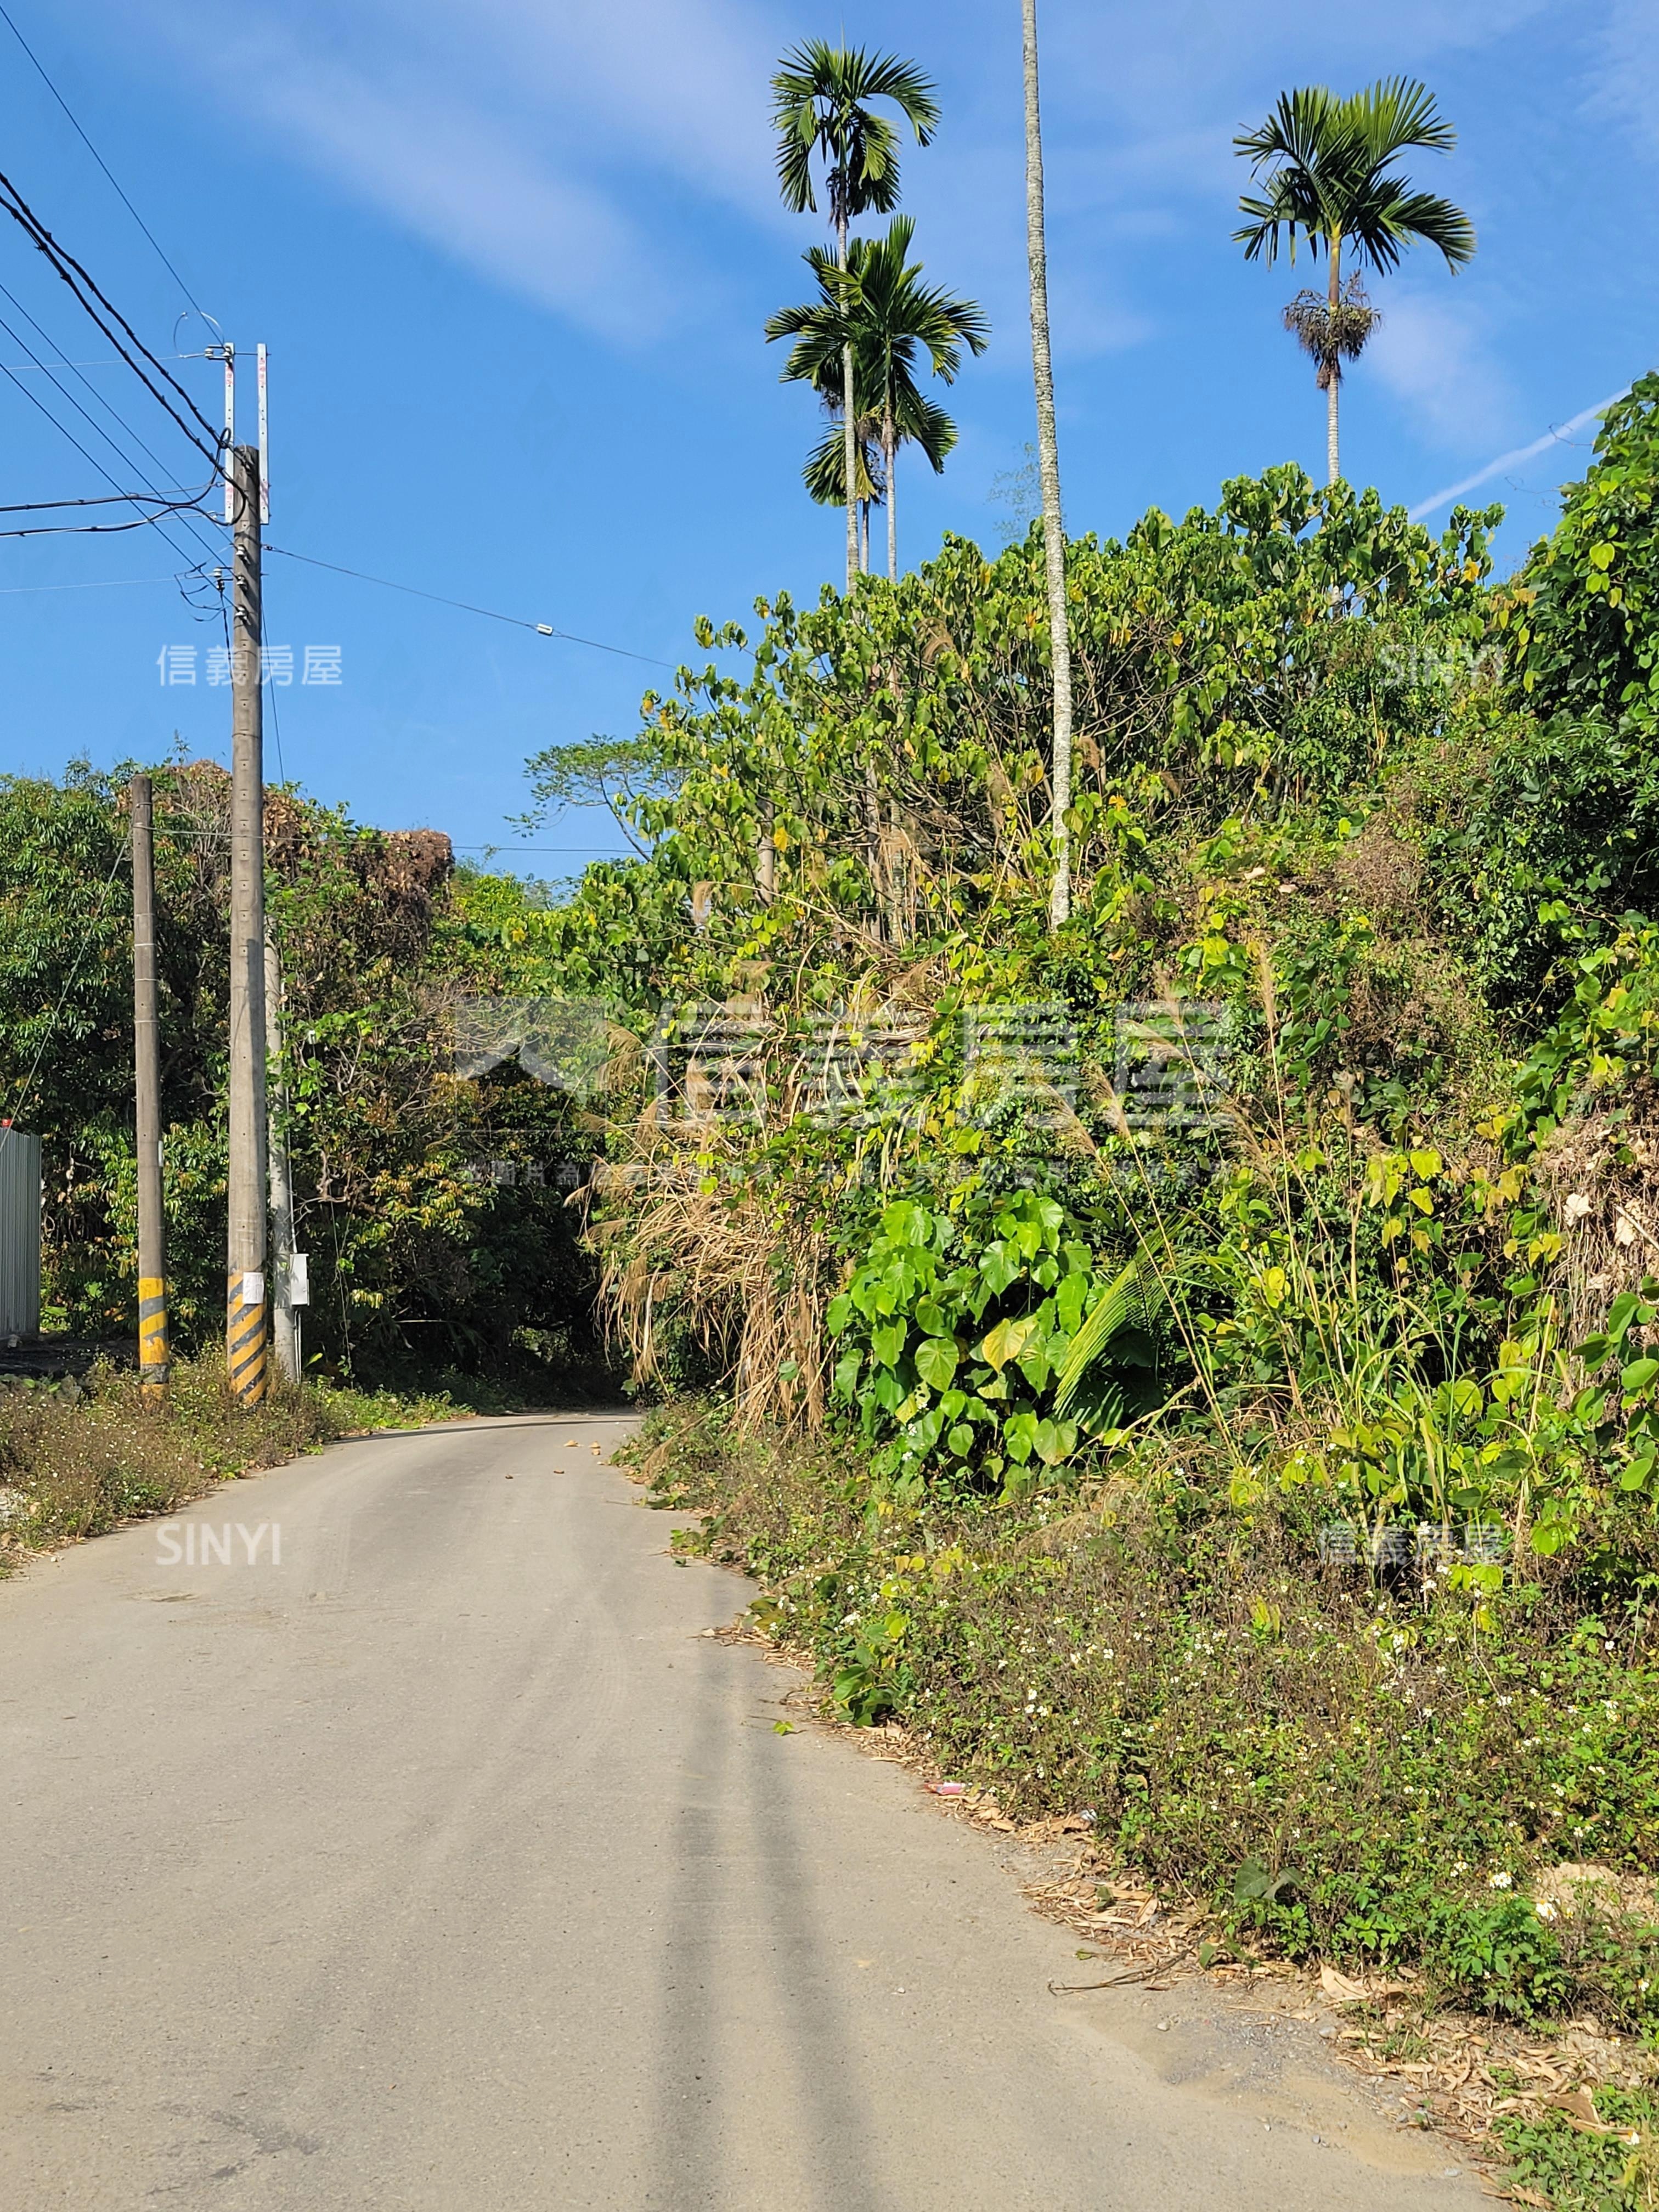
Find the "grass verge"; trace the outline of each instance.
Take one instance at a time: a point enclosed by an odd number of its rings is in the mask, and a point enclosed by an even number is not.
[[[1585,1609],[1569,1570],[1550,1560],[1485,1611],[1437,1580],[1308,1565],[1313,1546],[1294,1498],[1240,1509],[1180,1477],[1037,1494],[1013,1503],[935,1493],[906,1506],[872,1481],[843,1439],[793,1443],[738,1435],[720,1407],[678,1406],[653,1415],[635,1450],[658,1501],[702,1515],[680,1546],[742,1567],[763,1584],[756,1624],[813,1660],[842,1716],[860,1724],[899,1719],[945,1774],[985,1792],[1013,1820],[1083,1819],[1103,1856],[1203,1913],[1231,1952],[1330,1967],[1390,1990],[1424,2020],[1455,2013],[1489,2021],[1483,2122],[1514,2163],[1519,2201],[1648,2212],[1659,2204],[1647,2143],[1659,2041],[1659,1650],[1640,1592],[1614,1617]],[[1498,2044],[1559,2039],[1571,2026],[1573,2063],[1556,2081],[1608,2105],[1554,2109],[1548,2081],[1508,2094]]]
[[[276,1385],[260,1408],[246,1413],[230,1400],[221,1361],[206,1359],[175,1365],[170,1405],[160,1413],[143,1409],[134,1375],[102,1364],[74,1387],[27,1382],[0,1383],[0,1573],[30,1553],[105,1532],[131,1518],[171,1512],[233,1474],[276,1465],[351,1433],[453,1418],[466,1410],[448,1395],[366,1392],[313,1382]]]

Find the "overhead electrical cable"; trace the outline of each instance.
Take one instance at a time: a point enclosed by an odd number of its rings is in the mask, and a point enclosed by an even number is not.
[[[0,4],[0,20],[3,20],[85,146],[192,308],[204,321],[209,320],[187,284],[113,174],[9,12]]]
[[[150,489],[142,493],[115,493],[91,497],[81,496],[67,499],[0,505],[0,514],[30,513],[131,503],[184,503],[198,498],[204,495],[180,490],[163,494]]]
[[[389,580],[265,543],[263,550],[334,573],[532,631],[536,634],[576,643],[656,666],[672,669],[674,665],[653,656],[562,630],[553,625],[483,607],[392,580]]]
[[[29,528],[0,531],[0,539],[22,539],[52,535],[82,535],[118,534],[147,527],[160,527],[155,516],[139,516],[125,522],[98,525],[40,526]],[[168,543],[188,565],[183,574],[195,574],[201,569],[203,563],[191,561],[187,549],[181,548],[169,538]],[[199,507],[181,507],[177,512],[200,512]]]
[[[43,369],[52,385],[84,421],[91,431],[106,444],[125,467],[132,468],[153,495],[158,489],[142,467],[134,464],[130,455],[124,452],[113,437],[89,414],[88,410],[52,369],[36,357],[36,366]],[[161,465],[159,457],[154,454],[137,432],[133,431],[113,409],[110,409],[83,376],[81,380],[95,398],[99,398],[117,423],[159,468]],[[198,551],[210,559],[217,557],[217,548],[198,530],[192,529],[191,533],[195,539]],[[26,352],[33,352],[27,341],[21,336],[3,317],[0,315],[0,328]],[[22,308],[7,289],[0,285],[0,293],[26,316],[28,311]],[[162,534],[176,552],[183,552],[186,550],[163,531]],[[5,373],[15,385],[20,382],[17,374],[8,368]],[[36,404],[40,404],[37,395],[31,393],[29,397],[36,398]],[[191,495],[192,501],[203,495]],[[100,471],[106,474],[106,481],[114,481],[107,477],[107,471]],[[37,324],[33,326],[38,330],[40,326]],[[34,319],[28,317],[32,324]]]
[[[222,432],[207,420],[185,388],[144,343],[80,263],[58,243],[9,179],[0,173],[0,206],[17,222],[88,316],[198,449],[222,473]],[[186,407],[209,442],[204,444],[141,363],[131,356],[107,318],[112,319]]]
[[[125,522],[106,524],[63,524],[42,525],[0,532],[0,538],[20,538],[62,534],[116,534],[143,527],[153,527],[190,569],[203,565],[192,558],[190,548],[167,532],[160,515],[142,514]],[[107,471],[62,421],[10,370],[3,372],[27,399],[59,431],[123,501],[130,500]],[[200,492],[189,494],[173,502],[162,501],[162,514],[200,513],[199,501],[211,488],[211,483]],[[147,504],[159,495],[143,495],[137,503]]]
[[[49,363],[49,367],[80,369],[119,367],[126,365],[119,356],[76,362],[60,360]],[[161,358],[179,361],[192,360],[210,357],[202,353],[166,355]],[[13,368],[20,369],[40,364],[32,362],[10,364]],[[40,325],[31,315],[28,319],[38,330]]]
[[[31,362],[56,382],[55,369],[67,368],[92,398],[157,468],[165,471],[166,465],[141,434],[82,373],[83,365],[68,362],[44,362],[26,342],[22,342],[22,349],[29,354]],[[28,309],[5,287],[0,284],[0,295],[9,301],[45,343],[51,344],[51,335]],[[93,364],[83,366],[114,366],[119,363]]]
[[[16,538],[62,534],[113,534],[152,526],[191,569],[202,565],[191,560],[189,550],[167,535],[157,515],[142,514],[123,523],[82,525],[46,525],[0,532],[0,538]],[[8,378],[118,494],[119,488],[106,469],[64,423],[10,370],[3,370]],[[198,503],[210,485],[202,492],[194,493],[162,509],[164,513],[200,512]]]
[[[176,584],[178,580],[176,574],[154,577],[96,580],[69,583],[0,587],[0,597],[53,592]]]

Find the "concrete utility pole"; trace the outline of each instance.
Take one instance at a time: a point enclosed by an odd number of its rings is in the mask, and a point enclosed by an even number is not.
[[[276,1369],[289,1382],[298,1382],[300,1376],[299,1340],[293,1293],[295,1236],[291,1174],[287,1132],[288,1097],[281,1035],[282,981],[279,957],[273,937],[266,931],[264,962],[266,1062],[270,1096],[269,1153],[270,1204],[272,1229],[271,1303],[272,1344]]]
[[[231,454],[234,500],[232,635],[233,720],[229,1026],[228,1205],[227,1348],[230,1387],[238,1402],[249,1409],[263,1401],[266,1386],[266,1127],[261,644],[260,467],[257,447],[237,445]]]
[[[167,1403],[169,1371],[164,1216],[161,1168],[155,955],[152,786],[148,774],[133,776],[129,787],[132,858],[135,1030],[135,1129],[137,1179],[138,1248],[138,1351],[142,1403],[158,1410]]]

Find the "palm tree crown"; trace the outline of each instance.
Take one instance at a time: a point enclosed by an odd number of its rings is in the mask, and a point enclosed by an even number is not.
[[[817,283],[816,301],[775,313],[766,325],[767,339],[796,338],[784,372],[785,380],[805,380],[827,397],[834,392],[849,351],[854,365],[854,417],[873,416],[883,454],[889,529],[889,574],[896,577],[896,539],[893,478],[897,447],[907,441],[919,443],[937,471],[955,439],[954,428],[940,410],[923,398],[915,381],[918,349],[926,349],[932,372],[946,383],[955,380],[964,345],[977,356],[988,343],[988,322],[978,304],[921,282],[921,264],[908,260],[915,225],[899,216],[882,239],[851,240],[844,266],[819,248],[805,257]],[[816,455],[808,480],[828,481]],[[844,385],[837,403],[845,410]],[[847,483],[844,460],[838,478]]]
[[[898,106],[921,146],[929,143],[940,118],[932,83],[915,66],[896,57],[832,47],[826,41],[811,40],[787,53],[773,79],[774,125],[778,136],[778,172],[781,197],[793,213],[817,210],[811,162],[816,154],[824,161],[831,222],[839,234],[863,212],[890,213],[899,198],[898,132],[870,103],[880,99]]]
[[[1344,99],[1319,86],[1285,92],[1261,126],[1235,137],[1236,150],[1249,161],[1263,189],[1241,196],[1240,212],[1249,220],[1233,234],[1249,259],[1274,264],[1283,239],[1293,262],[1300,241],[1316,260],[1322,250],[1329,260],[1327,297],[1304,292],[1285,312],[1286,324],[1314,359],[1328,404],[1328,456],[1333,482],[1338,474],[1337,401],[1342,360],[1357,358],[1378,319],[1365,295],[1358,269],[1386,273],[1396,268],[1407,247],[1418,242],[1437,246],[1453,271],[1471,260],[1477,242],[1467,214],[1446,199],[1413,189],[1395,165],[1408,149],[1449,152],[1455,146],[1455,131],[1438,113],[1434,98],[1420,82],[1395,76]],[[1341,266],[1345,246],[1358,265],[1345,287]]]

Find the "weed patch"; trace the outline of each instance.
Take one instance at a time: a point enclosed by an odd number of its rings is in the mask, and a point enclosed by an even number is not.
[[[772,1635],[811,1654],[844,1717],[858,1723],[901,1718],[949,1775],[989,1791],[1011,1818],[1085,1817],[1105,1850],[1212,1914],[1231,1936],[1260,1953],[1364,1972],[1410,1966],[1433,2002],[1518,2022],[1583,2014],[1626,2034],[1659,2028],[1659,1927],[1609,1891],[1562,1901],[1534,1878],[1565,1861],[1638,1873],[1659,1863],[1659,1671],[1650,1630],[1634,1616],[1616,1626],[1577,1610],[1565,1573],[1490,1600],[1480,1628],[1468,1603],[1434,1589],[1395,1591],[1363,1569],[1310,1568],[1296,1503],[1243,1513],[1169,1477],[1145,1492],[1054,1489],[1013,1500],[936,1492],[911,1510],[842,1452],[735,1435],[718,1412],[657,1415],[637,1449],[659,1501],[705,1514],[696,1547],[744,1567],[764,1586],[758,1617]]]
[[[451,1418],[459,1409],[447,1396],[402,1397],[386,1391],[368,1393],[316,1384],[276,1385],[258,1410],[246,1413],[231,1401],[219,1360],[206,1358],[174,1368],[170,1406],[159,1414],[142,1407],[137,1377],[108,1366],[99,1367],[73,1389],[36,1383],[0,1384],[0,1570],[33,1551],[101,1534],[131,1518],[171,1512],[230,1475],[279,1464],[357,1431]]]

